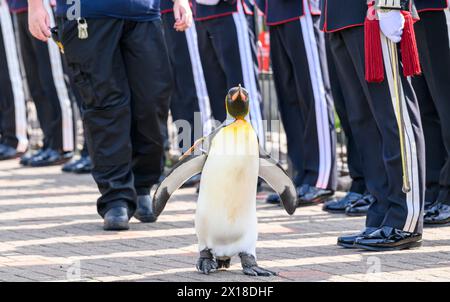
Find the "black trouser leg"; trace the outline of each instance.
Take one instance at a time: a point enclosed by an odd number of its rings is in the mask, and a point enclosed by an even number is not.
[[[420,13],[421,20],[415,24],[417,40],[423,73],[424,83],[420,84],[420,79],[413,79],[414,87],[422,93],[426,87],[429,92],[420,99],[421,112],[425,135],[427,150],[427,183],[432,183],[430,190],[434,189],[438,176],[440,186],[439,193],[436,200],[450,205],[450,121],[449,117],[450,113],[450,87],[448,80],[450,77],[450,60],[449,35],[445,13],[444,11],[432,11]]]
[[[178,32],[172,27],[175,22],[173,13],[164,13],[162,17],[164,29],[164,35],[168,50],[172,71],[174,78],[175,88],[171,98],[170,108],[174,121],[180,120],[189,124],[190,128],[190,140],[185,142],[180,139],[180,147],[183,153],[193,145],[195,138],[194,127],[199,125],[194,125],[195,112],[199,112],[199,99],[197,95],[196,85],[194,80],[192,64],[188,46],[187,37],[185,32]],[[179,127],[179,135],[186,135],[182,132],[189,130]],[[179,126],[184,126],[180,122]]]
[[[332,101],[325,88],[328,75],[324,70],[318,45],[311,17],[298,22],[289,22],[285,24],[270,27],[272,43],[271,49],[272,62],[275,78],[275,82],[281,114],[288,139],[289,158],[299,157],[293,161],[294,167],[300,169],[296,180],[297,185],[304,184],[334,190],[336,185],[334,117]],[[293,105],[297,107],[297,117],[293,109]]]
[[[263,133],[261,99],[259,84],[257,78],[257,69],[256,52],[251,31],[248,26],[246,17],[239,13],[235,13],[232,15],[204,21],[197,22],[199,49],[204,70],[206,83],[210,99],[212,111],[215,119],[222,121],[226,118],[226,112],[224,103],[224,99],[229,89],[240,84],[248,90],[250,95],[250,113],[249,117],[253,127],[257,133],[261,144],[265,141]]]
[[[18,139],[16,136],[16,123],[15,116],[14,97],[12,85],[9,73],[9,68],[5,51],[5,46],[2,32],[0,27],[0,111],[2,115],[2,119],[0,121],[0,127],[2,135],[0,139],[0,143],[11,147],[16,148],[18,144]]]
[[[305,177],[304,160],[304,141],[302,133],[305,131],[305,118],[304,114],[306,111],[304,103],[300,102],[299,92],[295,80],[293,68],[284,44],[281,27],[280,26],[270,27],[271,51],[271,59],[274,76],[274,80],[280,114],[284,127],[287,139],[287,147],[288,155],[291,161],[295,174],[294,181],[297,187],[302,185]]]
[[[333,97],[335,109],[339,117],[341,126],[346,136],[347,141],[346,145],[347,153],[347,162],[350,175],[352,182],[350,189],[350,192],[355,192],[363,195],[367,191],[366,187],[360,155],[357,149],[356,143],[352,132],[348,118],[348,108],[346,107],[344,94],[340,82],[341,81],[336,70],[336,64],[332,55],[329,43],[329,36],[327,33],[326,45],[328,62],[328,66],[330,81],[334,85],[331,85],[331,89]]]
[[[131,93],[132,123],[133,171],[135,179],[135,187],[138,195],[149,194],[151,186],[157,183],[162,172],[161,165],[161,160],[164,151],[163,144],[163,139],[159,125],[158,116],[167,124],[167,116],[169,109],[169,102],[172,91],[172,80],[169,60],[162,33],[162,26],[160,21],[144,23],[135,23],[132,29],[126,31],[122,40],[123,46],[123,55],[126,66]]]
[[[351,128],[361,154],[368,189],[377,199],[368,212],[366,224],[373,227],[388,226],[407,231],[421,233],[425,181],[424,154],[424,142],[417,101],[411,86],[407,79],[402,76],[400,90],[402,102],[404,109],[404,120],[406,132],[405,139],[405,144],[408,157],[408,169],[412,191],[406,195],[402,191],[402,164],[400,151],[399,134],[391,93],[393,93],[392,77],[387,72],[385,81],[379,84],[366,82],[364,74],[365,69],[364,52],[364,30],[361,26],[331,34],[331,44],[340,77],[343,85],[346,103],[352,109],[348,111]],[[387,53],[384,53],[384,63],[386,69],[390,68],[390,61]],[[385,38],[382,45],[386,45]]]
[[[213,44],[211,40],[211,34],[208,30],[208,23],[216,20],[211,20],[209,21],[204,21],[196,22],[196,26],[198,35],[198,42],[201,59],[202,64],[204,68],[204,72],[208,94],[209,94],[212,114],[215,120],[222,122],[226,119],[226,113],[224,99],[226,95],[228,86],[227,83],[227,77],[224,71],[217,55]]]
[[[171,81],[167,54],[162,35],[160,22],[127,22],[122,20],[105,18],[89,20],[90,36],[88,41],[77,39],[76,21],[60,21],[61,38],[66,50],[67,61],[74,75],[75,81],[83,97],[83,116],[89,148],[93,162],[93,169],[92,173],[102,195],[98,200],[98,213],[103,216],[110,208],[118,206],[128,206],[130,217],[134,212],[136,205],[136,194],[148,194],[151,185],[157,182],[161,173],[162,141],[159,125],[159,113],[167,110],[171,87]]]
[[[20,37],[21,50],[30,93],[35,104],[40,125],[44,134],[44,148],[48,147],[57,150],[63,150],[62,133],[62,121],[61,110],[59,101],[53,78],[48,48],[47,44],[32,37],[28,28],[28,13],[17,13],[19,38]]]

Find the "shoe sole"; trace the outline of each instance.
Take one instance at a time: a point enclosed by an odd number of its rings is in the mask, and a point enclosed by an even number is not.
[[[128,222],[124,222],[120,223],[114,223],[113,225],[105,224],[104,223],[103,229],[106,231],[118,231],[127,230],[129,229],[129,225]]]
[[[156,217],[152,215],[153,216],[134,216],[136,219],[143,223],[153,223],[157,221],[157,217]]]
[[[422,240],[418,241],[405,243],[394,247],[379,247],[364,245],[359,244],[355,244],[354,247],[357,248],[372,251],[393,251],[409,249],[413,248],[417,248],[422,246]]]
[[[338,242],[337,245],[342,247],[345,248],[350,249],[354,249],[356,248],[354,244],[347,244]]]
[[[64,159],[56,161],[52,163],[40,164],[28,164],[28,166],[33,167],[42,167],[55,166],[64,164],[68,162],[72,158],[66,158],[68,159]]]
[[[448,221],[440,222],[430,222],[424,221],[424,225],[432,226],[433,225],[437,226],[437,225],[441,226],[443,225],[450,224],[450,220],[446,220]]]
[[[344,213],[348,216],[353,217],[358,217],[365,216],[368,214],[366,213]]]
[[[324,211],[329,213],[338,214],[345,214],[345,209],[343,210],[335,210],[325,209],[321,209]]]
[[[300,199],[300,200],[298,203],[297,207],[301,207],[315,205],[323,203],[333,196],[334,195],[329,195],[325,196],[319,197],[310,201],[305,202]]]

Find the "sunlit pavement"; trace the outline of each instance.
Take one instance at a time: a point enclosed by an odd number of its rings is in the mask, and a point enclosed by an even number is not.
[[[106,232],[102,230],[102,221],[96,212],[97,190],[90,175],[61,174],[60,167],[42,168],[21,168],[17,161],[0,162],[0,281],[7,281],[450,281],[450,226],[438,228],[426,228],[424,236],[424,246],[420,249],[397,252],[374,253],[339,248],[335,245],[337,236],[356,232],[364,225],[364,218],[349,218],[344,215],[329,214],[321,210],[321,206],[299,208],[294,216],[290,217],[279,207],[264,204],[265,193],[258,196],[259,238],[257,249],[259,265],[279,273],[278,277],[248,277],[242,274],[238,257],[233,258],[231,268],[227,271],[219,271],[207,276],[196,272],[197,249],[194,229],[195,189],[181,189],[171,200],[156,224],[142,224],[132,219],[129,232]]]

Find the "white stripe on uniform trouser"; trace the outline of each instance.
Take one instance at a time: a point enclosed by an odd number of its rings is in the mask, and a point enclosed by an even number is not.
[[[265,146],[265,133],[263,125],[261,110],[260,103],[261,105],[261,95],[258,89],[257,82],[257,76],[255,68],[255,63],[252,55],[252,51],[250,43],[249,29],[244,11],[241,2],[238,0],[238,12],[233,14],[234,23],[235,23],[238,40],[238,43],[242,68],[244,83],[245,88],[249,91],[250,99],[250,116],[252,125],[258,134],[259,142],[261,146]]]
[[[420,201],[421,197],[419,182],[418,160],[416,142],[403,90],[403,86],[398,84],[401,105],[403,112],[405,131],[405,147],[408,159],[408,164],[407,169],[411,186],[411,191],[406,194],[407,214],[405,225],[403,230],[409,232],[414,232],[422,213]],[[389,87],[394,111],[397,119],[399,118],[396,106],[395,90],[394,85],[394,81],[391,62],[391,53],[388,44],[387,38],[382,34],[381,35],[384,63],[386,71],[386,77]]]
[[[326,98],[326,94],[318,50],[315,36],[313,23],[308,4],[306,0],[304,2],[305,15],[300,18],[300,24],[302,31],[303,39],[305,46],[309,68],[310,77],[313,91],[316,117],[318,144],[319,148],[319,172],[316,187],[321,188],[327,188],[329,183],[332,168],[333,154],[330,129],[328,111],[328,107]]]
[[[23,85],[20,69],[19,61],[14,33],[11,17],[6,1],[0,2],[0,18],[2,33],[4,41],[6,57],[8,66],[9,76],[11,82],[14,99],[15,127],[16,137],[18,141],[17,150],[19,152],[25,152],[28,146],[27,130],[26,107]]]
[[[74,136],[73,119],[71,103],[65,80],[64,79],[64,73],[62,63],[61,54],[59,48],[53,40],[49,39],[48,46],[50,59],[53,78],[61,109],[62,117],[62,127],[63,151],[74,151]],[[48,1],[44,1],[45,6],[50,17],[50,22],[51,26],[54,26],[55,22],[52,9]]]
[[[193,75],[202,121],[203,129],[203,135],[205,136],[209,135],[212,131],[213,127],[213,120],[211,111],[209,95],[208,94],[204,75],[203,68],[200,58],[197,36],[196,27],[194,22],[191,27],[185,31],[189,53],[192,67]]]

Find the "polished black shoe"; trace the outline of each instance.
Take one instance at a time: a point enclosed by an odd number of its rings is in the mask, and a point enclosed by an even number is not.
[[[129,228],[129,220],[128,211],[126,207],[116,207],[109,209],[106,213],[104,217],[104,227],[103,225],[104,230],[109,231],[115,231],[128,230]]]
[[[422,246],[422,235],[420,234],[408,232],[390,227],[384,226],[369,234],[362,237],[357,238],[355,241],[355,247],[367,250],[374,251],[387,251],[400,250],[418,247]]]
[[[367,227],[360,232],[361,233],[351,235],[343,236],[338,237],[337,241],[337,245],[347,248],[354,248],[354,246],[356,239],[362,237],[371,233],[377,230],[377,228],[371,227]]]
[[[303,196],[299,198],[298,202],[298,206],[304,206],[321,203],[325,201],[331,197],[334,193],[332,190],[322,189],[310,186],[308,190]]]
[[[152,199],[150,195],[141,195],[137,197],[137,207],[134,216],[135,218],[144,223],[151,223],[156,221],[157,217],[153,214],[152,203]]]
[[[63,165],[62,170],[63,172],[72,173],[75,166],[79,161],[81,159],[76,159],[78,160],[72,160]]]
[[[324,203],[323,210],[328,212],[335,213],[344,213],[346,209],[351,203],[356,201],[362,198],[364,196],[361,194],[353,192],[348,192],[343,198],[331,200]]]
[[[39,149],[38,151],[34,152],[28,152],[22,156],[21,155],[20,164],[24,166],[29,166],[31,160],[35,157],[40,156],[44,151],[45,153],[45,149]]]
[[[65,153],[56,151],[56,150],[51,149],[47,149],[39,155],[35,156],[30,160],[29,165],[29,166],[34,167],[43,167],[48,166],[59,165],[64,163],[68,161],[72,158],[73,154],[72,152],[67,152]]]
[[[442,203],[437,203],[427,211],[426,212],[424,216],[424,224],[431,225],[440,225],[450,223],[450,206]]]
[[[86,174],[91,173],[92,169],[92,162],[90,156],[84,156],[79,159],[73,168],[73,173],[80,174]]]
[[[281,201],[279,195],[275,193],[271,194],[269,194],[266,199],[266,203],[271,204],[280,204]],[[296,188],[297,193],[297,197],[299,198],[305,195],[308,191],[310,187],[309,185],[305,184],[302,185]]]
[[[361,198],[351,203],[349,207],[345,210],[345,214],[348,216],[365,216],[367,213],[370,207],[376,200],[374,196],[370,194],[366,194]]]
[[[5,145],[4,146],[0,152],[0,160],[7,160],[16,158],[20,156],[20,155],[15,148]]]
[[[3,144],[0,144],[0,153],[4,152],[3,151],[7,146]]]

